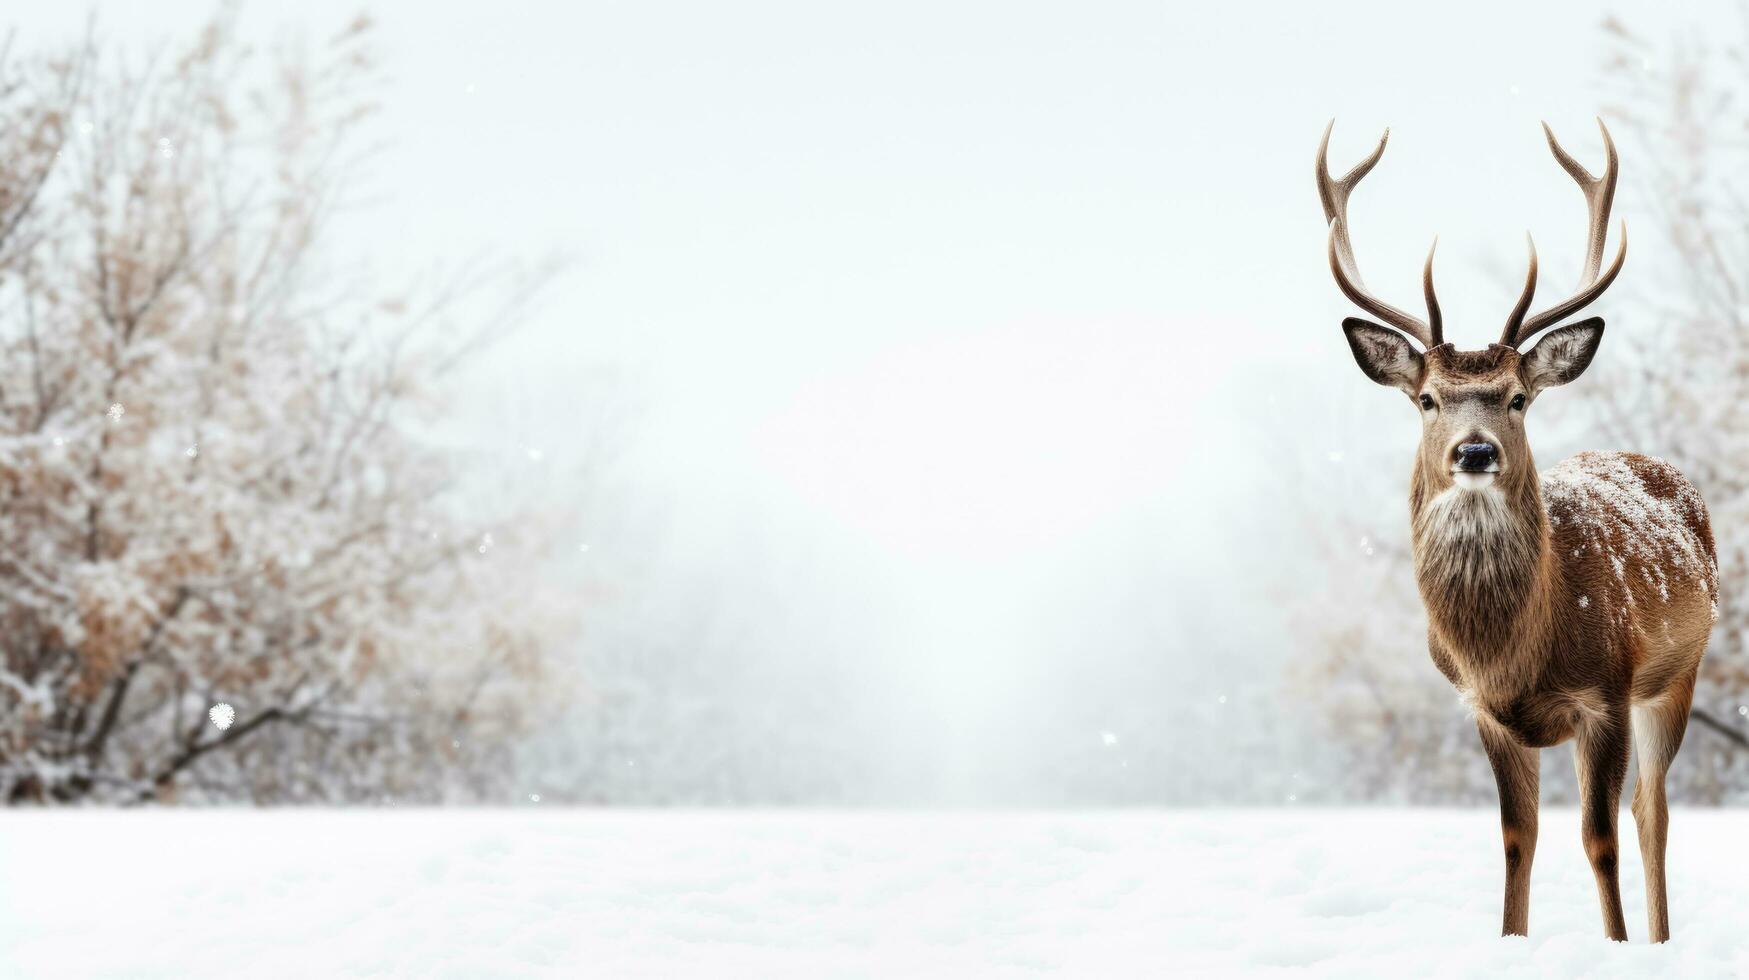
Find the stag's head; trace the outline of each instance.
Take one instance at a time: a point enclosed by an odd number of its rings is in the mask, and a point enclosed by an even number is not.
[[[1418,462],[1422,477],[1435,492],[1455,486],[1469,491],[1529,480],[1532,466],[1524,429],[1525,412],[1543,390],[1574,380],[1587,368],[1602,337],[1603,320],[1592,318],[1556,327],[1601,295],[1618,274],[1626,255],[1625,224],[1616,256],[1608,269],[1601,269],[1608,219],[1617,177],[1617,155],[1600,119],[1606,153],[1605,173],[1594,177],[1560,146],[1544,124],[1553,155],[1585,193],[1589,211],[1587,259],[1577,292],[1537,313],[1530,313],[1537,283],[1537,258],[1531,243],[1527,280],[1498,341],[1479,351],[1461,351],[1445,340],[1433,279],[1433,249],[1429,251],[1422,276],[1428,318],[1421,319],[1377,298],[1363,285],[1353,254],[1346,211],[1349,193],[1383,156],[1388,129],[1373,152],[1340,179],[1331,178],[1326,159],[1331,126],[1326,128],[1317,158],[1317,182],[1329,229],[1329,262],[1343,294],[1383,324],[1357,318],[1344,319],[1343,328],[1360,369],[1375,382],[1403,390],[1422,419],[1423,432]],[[1552,328],[1532,349],[1519,350],[1532,337]]]

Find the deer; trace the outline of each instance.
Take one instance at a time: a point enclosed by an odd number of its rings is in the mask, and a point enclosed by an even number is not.
[[[1481,350],[1461,350],[1445,339],[1433,275],[1434,242],[1422,270],[1425,320],[1376,297],[1363,283],[1353,253],[1346,205],[1354,188],[1380,161],[1390,134],[1342,178],[1333,179],[1327,162],[1332,120],[1318,149],[1315,177],[1327,224],[1328,265],[1342,294],[1378,322],[1351,316],[1341,323],[1354,359],[1368,379],[1403,392],[1421,418],[1421,438],[1410,474],[1409,506],[1413,569],[1428,621],[1427,642],[1432,662],[1469,705],[1497,787],[1506,870],[1501,935],[1528,934],[1530,874],[1538,837],[1539,751],[1572,739],[1581,809],[1581,840],[1595,879],[1606,936],[1627,941],[1618,876],[1617,814],[1631,748],[1639,767],[1631,804],[1645,873],[1649,938],[1658,944],[1670,938],[1665,869],[1668,816],[1664,777],[1683,740],[1700,663],[1718,615],[1718,565],[1708,511],[1698,491],[1675,467],[1661,459],[1629,452],[1580,452],[1539,475],[1527,438],[1526,413],[1545,391],[1575,381],[1591,363],[1605,331],[1601,317],[1566,322],[1601,296],[1618,276],[1626,256],[1626,222],[1612,263],[1601,266],[1618,172],[1617,152],[1600,118],[1605,158],[1604,173],[1595,177],[1561,146],[1546,123],[1543,130],[1555,159],[1583,192],[1589,214],[1586,253],[1578,289],[1565,298],[1532,314],[1539,273],[1532,239],[1527,277],[1498,340]]]

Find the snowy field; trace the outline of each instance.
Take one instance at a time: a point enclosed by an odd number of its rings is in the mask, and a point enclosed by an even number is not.
[[[593,811],[532,809],[517,811],[14,812],[0,816],[0,971],[6,977],[646,976],[771,977],[906,976],[1749,976],[1749,813],[1677,809],[1671,824],[1672,944],[1647,946],[1638,851],[1627,844],[1623,880],[1633,945],[1607,944],[1572,810],[1545,811],[1534,877],[1530,939],[1497,939],[1500,863],[1495,816],[1490,811],[1157,811],[1081,814]]]

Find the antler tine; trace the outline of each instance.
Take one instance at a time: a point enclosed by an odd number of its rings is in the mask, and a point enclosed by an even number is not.
[[[1527,319],[1517,334],[1512,346],[1516,346],[1543,330],[1555,325],[1591,303],[1612,284],[1624,264],[1627,245],[1626,229],[1624,221],[1619,224],[1620,242],[1617,253],[1610,265],[1592,282],[1561,302]]]
[[[1430,319],[1424,321],[1372,295],[1363,284],[1354,258],[1346,214],[1348,199],[1353,188],[1369,173],[1382,157],[1389,135],[1387,128],[1374,151],[1339,179],[1331,178],[1327,158],[1328,143],[1334,124],[1333,118],[1323,133],[1316,163],[1316,176],[1320,198],[1329,227],[1329,256],[1332,272],[1341,291],[1358,306],[1421,343],[1427,349],[1443,343],[1439,311],[1431,280],[1431,252],[1424,274],[1424,288],[1428,300]]]
[[[1435,235],[1424,264],[1423,277],[1423,289],[1429,316],[1430,335],[1433,347],[1442,343],[1442,316],[1435,290],[1433,275],[1433,263],[1438,241],[1437,235]]]
[[[1526,314],[1535,294],[1538,278],[1538,260],[1533,238],[1527,230],[1526,236],[1529,255],[1527,276],[1521,294],[1508,318],[1500,343],[1505,346],[1514,346]]]
[[[1561,147],[1547,123],[1543,124],[1550,148],[1557,161],[1578,185],[1586,198],[1588,213],[1587,252],[1578,290],[1566,299],[1526,319],[1520,309],[1509,319],[1501,344],[1516,347],[1532,336],[1580,310],[1601,295],[1615,279],[1625,260],[1626,242],[1625,221],[1621,226],[1621,241],[1615,258],[1607,270],[1600,271],[1607,235],[1607,227],[1618,177],[1618,158],[1612,139],[1600,117],[1598,122],[1606,153],[1605,167],[1602,176],[1594,176]]]
[[[1618,157],[1612,140],[1602,120],[1597,118],[1606,154],[1605,170],[1601,177],[1595,177],[1574,158],[1561,147],[1545,120],[1542,124],[1551,150],[1559,163],[1581,188],[1586,197],[1588,212],[1588,247],[1586,264],[1580,281],[1582,286],[1595,279],[1601,266],[1606,236],[1606,228],[1618,177]]]

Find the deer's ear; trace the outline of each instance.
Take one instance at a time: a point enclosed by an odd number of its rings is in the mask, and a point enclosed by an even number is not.
[[[1549,332],[1522,358],[1521,371],[1526,385],[1534,393],[1547,388],[1565,384],[1579,377],[1592,361],[1604,331],[1604,321],[1600,318],[1591,318]]]
[[[1365,374],[1376,383],[1399,388],[1413,397],[1419,388],[1423,370],[1423,356],[1415,350],[1404,336],[1392,330],[1359,318],[1346,318],[1342,326],[1357,363]]]

